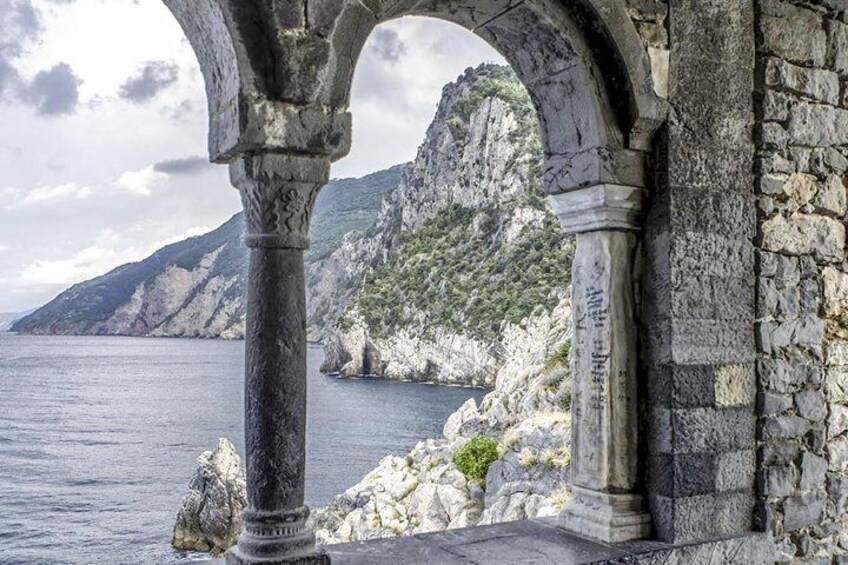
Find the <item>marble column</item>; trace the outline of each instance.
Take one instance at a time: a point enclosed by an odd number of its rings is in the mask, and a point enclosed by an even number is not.
[[[248,507],[243,514],[244,529],[236,545],[227,555],[227,565],[261,564],[266,565],[329,563],[329,557],[316,553],[314,533],[307,525],[309,510],[304,504],[306,408],[306,320],[303,252],[309,245],[308,232],[312,209],[319,190],[328,180],[330,161],[326,158],[268,153],[243,156],[231,165],[231,181],[240,191],[246,215],[245,242],[250,249],[246,335],[245,426]]]
[[[572,271],[572,312],[574,333],[572,344],[572,498],[563,509],[559,519],[561,527],[578,534],[612,543],[644,538],[650,536],[650,518],[636,489],[638,481],[638,408],[637,404],[638,350],[634,292],[634,273],[643,189],[607,184],[578,189],[550,197],[552,206],[566,232],[576,233],[577,244]]]

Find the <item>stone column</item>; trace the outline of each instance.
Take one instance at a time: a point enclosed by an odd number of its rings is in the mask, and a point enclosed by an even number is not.
[[[244,156],[231,165],[231,181],[240,190],[246,214],[246,243],[250,249],[246,343],[245,424],[248,508],[243,513],[244,530],[236,546],[227,555],[227,565],[261,564],[265,565],[330,563],[326,555],[315,555],[314,532],[305,524],[310,511],[304,504],[306,408],[306,325],[303,251],[309,244],[308,233],[311,213],[318,191],[328,180],[330,161],[326,158],[268,153]]]
[[[644,509],[642,497],[634,492],[638,482],[638,421],[637,392],[638,362],[634,291],[634,270],[642,197],[642,189],[608,184],[574,190],[551,197],[551,203],[565,231],[578,234],[572,274],[572,311],[574,332],[572,346],[572,498],[560,514],[560,527],[582,535],[612,543],[644,538],[650,534],[650,517]]]

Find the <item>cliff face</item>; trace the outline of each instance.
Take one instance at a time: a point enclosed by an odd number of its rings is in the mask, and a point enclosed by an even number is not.
[[[239,213],[215,231],[165,247],[143,261],[118,267],[106,275],[75,285],[35,312],[16,321],[11,327],[12,331],[37,334],[161,336],[237,339],[243,337],[245,320],[246,274],[249,253],[241,241],[244,229],[244,217]],[[305,258],[309,264],[326,256],[338,247],[343,237],[351,231],[364,230],[374,222],[384,193],[398,184],[402,165],[358,179],[332,180],[320,194],[313,216],[313,244]]]
[[[40,334],[140,335],[235,338],[242,335],[245,313],[243,297],[247,258],[239,241],[244,227],[242,215],[237,215],[213,232],[165,247],[141,262],[124,265],[100,277],[75,285],[35,312],[16,322],[11,329],[18,332]]]
[[[313,334],[322,336],[327,356],[323,370],[349,375],[367,373],[393,378],[492,387],[497,373],[507,360],[506,327],[522,327],[530,318],[550,312],[567,294],[573,241],[563,236],[540,193],[542,156],[535,115],[529,96],[509,69],[485,64],[445,87],[439,109],[414,162],[404,172],[400,185],[386,196],[376,224],[363,236],[349,236],[335,252],[310,268],[309,283],[312,293],[309,309]]]

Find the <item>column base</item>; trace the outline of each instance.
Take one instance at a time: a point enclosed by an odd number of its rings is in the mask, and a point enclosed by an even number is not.
[[[313,530],[307,526],[308,508],[304,506],[291,511],[261,511],[248,508],[243,513],[244,529],[235,547],[231,548],[226,557],[226,565],[329,565],[330,559],[324,552],[315,552],[315,538]]]
[[[227,553],[226,560],[226,565],[331,565],[330,557],[325,553],[316,553],[311,556],[279,559],[272,558],[266,559],[248,558],[238,553],[236,546]]]
[[[570,532],[609,543],[615,543],[648,538],[651,532],[651,517],[644,509],[642,496],[630,494],[613,494],[593,491],[574,486],[572,490],[573,499],[568,502],[559,515],[558,526]]]

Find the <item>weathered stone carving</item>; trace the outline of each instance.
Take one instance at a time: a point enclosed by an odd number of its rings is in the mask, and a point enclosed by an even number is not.
[[[246,371],[245,420],[248,508],[243,515],[244,531],[226,559],[229,565],[284,563],[324,563],[327,557],[315,554],[315,534],[307,524],[309,510],[304,504],[306,401],[306,318],[303,249],[307,247],[310,215],[318,192],[328,178],[329,158],[268,153],[246,155],[231,165],[231,179],[242,194],[247,219],[246,244],[251,248],[250,259],[246,336]]]
[[[231,165],[231,181],[239,189],[246,214],[246,244],[251,247],[306,249],[309,244],[308,235],[312,210],[319,191],[329,178],[329,160],[325,158],[268,153],[257,155],[246,155]]]

